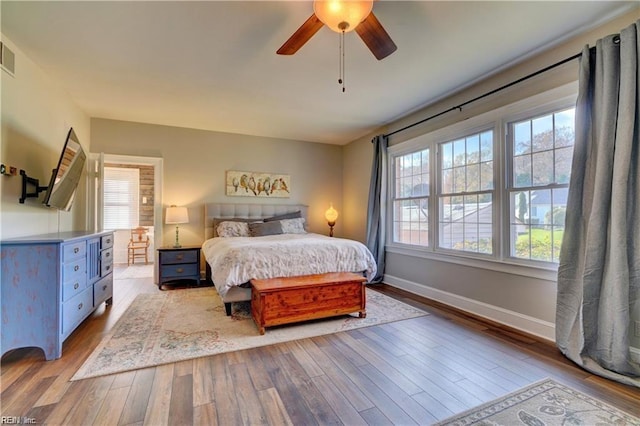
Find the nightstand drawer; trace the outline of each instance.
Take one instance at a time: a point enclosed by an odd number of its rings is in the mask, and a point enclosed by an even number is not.
[[[166,251],[161,253],[162,259],[162,264],[169,264],[190,263],[194,263],[198,261],[197,257],[199,253],[197,250],[183,250],[179,251]]]
[[[173,265],[162,265],[161,270],[161,275],[163,279],[167,278],[174,279],[180,279],[181,277],[188,278],[192,279],[199,276],[198,265],[196,264],[177,264]]]

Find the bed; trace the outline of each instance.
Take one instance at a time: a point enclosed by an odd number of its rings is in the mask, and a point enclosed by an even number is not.
[[[202,247],[202,252],[205,258],[207,279],[212,281],[223,301],[227,315],[231,315],[231,303],[251,300],[251,289],[248,281],[253,278],[261,279],[296,276],[332,272],[353,272],[362,273],[368,280],[375,276],[376,270],[375,260],[367,248],[360,242],[312,233],[300,229],[300,224],[306,222],[307,214],[307,205],[243,204],[208,203],[205,207],[205,240]],[[270,233],[272,222],[277,222],[277,226],[284,227],[284,233]],[[259,230],[248,237],[244,233],[248,227]],[[217,229],[222,229],[225,235],[217,236]],[[240,233],[236,234],[236,229],[241,229]]]

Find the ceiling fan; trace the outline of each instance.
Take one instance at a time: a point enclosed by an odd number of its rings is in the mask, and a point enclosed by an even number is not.
[[[373,0],[358,1],[348,0],[314,0],[313,5],[314,12],[276,52],[281,55],[291,55],[295,53],[324,25],[341,34],[355,30],[376,58],[380,61],[392,53],[398,48],[372,12]]]

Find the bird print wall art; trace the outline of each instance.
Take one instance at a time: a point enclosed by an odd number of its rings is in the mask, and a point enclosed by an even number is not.
[[[291,185],[289,175],[273,173],[238,171],[226,171],[226,196],[256,197],[289,198]]]

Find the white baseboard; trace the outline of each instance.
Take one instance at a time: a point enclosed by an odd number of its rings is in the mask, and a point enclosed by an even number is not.
[[[552,342],[555,342],[555,324],[482,302],[450,293],[396,277],[385,274],[383,282],[411,293],[431,299],[445,304],[474,314],[475,315],[494,321]]]

